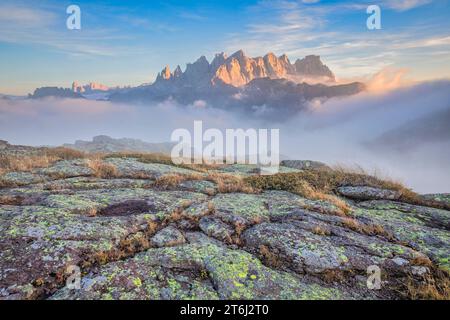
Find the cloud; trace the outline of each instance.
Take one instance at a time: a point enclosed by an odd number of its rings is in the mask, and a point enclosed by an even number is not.
[[[406,127],[415,132],[414,123],[424,123],[423,119],[446,110],[450,112],[450,81],[437,81],[398,88],[384,93],[366,93],[346,98],[332,99],[325,102],[315,101],[308,114],[300,114],[281,126],[280,133],[283,141],[282,150],[290,150],[291,158],[320,160],[330,164],[358,165],[370,172],[377,171],[403,182],[418,192],[450,192],[450,186],[450,136],[440,137],[434,141],[415,139],[414,149],[398,151],[394,148],[374,149],[368,144],[384,134],[393,134],[397,128]],[[428,122],[428,130],[421,128],[423,133],[433,131],[433,122]]]
[[[404,11],[419,7],[425,5],[429,4],[433,1],[431,0],[386,0],[382,3],[390,8],[400,11]]]
[[[312,54],[321,55],[326,64],[340,77],[368,76],[384,68],[395,66],[408,67],[412,72],[420,74],[422,79],[431,78],[430,64],[448,65],[446,53],[450,51],[449,35],[444,29],[438,29],[429,22],[421,24],[414,24],[408,23],[404,27],[393,30],[385,29],[381,31],[369,32],[366,28],[365,21],[366,13],[365,9],[370,2],[363,1],[357,5],[346,1],[332,4],[306,5],[301,2],[281,1],[263,1],[257,6],[252,8],[250,14],[256,16],[268,16],[264,19],[255,19],[250,21],[240,33],[230,34],[224,40],[223,46],[230,52],[242,49],[252,55],[260,55],[268,50],[280,55],[285,53],[293,60]],[[379,4],[397,11],[424,5],[425,1],[387,1]],[[361,24],[352,26],[351,31],[347,30],[349,24],[343,23],[337,24],[333,22],[356,12],[361,12]],[[440,68],[440,77],[450,77],[450,70],[446,68]],[[436,56],[432,60],[424,58],[431,55]],[[429,30],[438,30],[433,33]]]
[[[124,43],[129,40],[132,35],[127,35],[116,28],[111,22],[106,27],[84,28],[82,22],[82,30],[70,31],[66,29],[66,20],[68,16],[65,11],[64,5],[54,7],[48,6],[27,6],[10,2],[0,3],[0,42],[19,44],[30,44],[43,46],[57,50],[71,56],[89,56],[108,57],[129,54],[130,50],[129,45]],[[104,8],[97,8],[89,10],[84,6],[82,9],[82,19],[85,20],[95,21],[97,15],[92,15],[93,11],[104,14]],[[129,18],[127,25],[141,26],[148,21]],[[153,29],[160,28],[164,28],[164,26],[156,26],[152,25]],[[119,19],[124,16],[113,17]]]
[[[391,67],[387,67],[380,71],[375,74],[366,84],[369,91],[377,93],[389,91],[402,87],[409,85],[410,81],[406,80],[404,76],[408,73],[408,69],[396,69]]]

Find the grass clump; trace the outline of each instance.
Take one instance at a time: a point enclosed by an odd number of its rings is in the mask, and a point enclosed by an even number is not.
[[[245,193],[255,193],[258,191],[249,184],[241,177],[230,174],[218,173],[209,173],[205,179],[206,180],[211,181],[217,184],[218,192],[221,193],[238,193],[236,192]]]
[[[170,174],[162,176],[156,179],[154,185],[159,188],[164,189],[168,189],[173,188],[179,186],[182,182],[187,181],[196,181],[204,179],[204,177],[200,174],[180,174],[174,173],[176,174]]]
[[[100,159],[88,159],[87,162],[87,166],[92,170],[95,177],[107,179],[117,178],[119,175],[117,168],[112,164],[107,163]]]
[[[338,187],[345,186],[366,186],[383,189],[386,189],[399,192],[401,195],[400,201],[416,205],[421,205],[439,208],[448,209],[448,205],[425,199],[400,183],[389,179],[384,179],[365,173],[362,169],[354,170],[339,167],[334,168],[305,170],[300,172],[286,173],[279,173],[274,175],[256,176],[247,177],[243,180],[249,185],[256,189],[263,190],[282,190],[294,193],[313,200],[324,200],[329,202],[341,209],[342,213],[346,214],[350,212],[350,209],[346,202],[335,196]]]
[[[414,300],[450,300],[450,275],[446,272],[438,269],[436,270],[432,270],[431,274],[428,273],[418,279],[411,275],[407,279],[404,286],[400,291],[406,298]]]
[[[297,173],[284,173],[272,175],[266,175],[246,177],[243,181],[255,190],[282,190],[294,193],[306,198],[314,200],[321,200],[326,201],[334,205],[339,209],[338,215],[346,216],[351,210],[347,203],[333,194],[332,193],[332,189],[322,181],[320,181],[322,178],[320,174],[312,174],[309,172],[299,172]]]
[[[28,172],[34,169],[39,168],[44,168],[49,166],[55,162],[59,160],[59,158],[53,155],[41,154],[43,155],[25,155],[21,156],[9,155],[0,155],[0,170],[3,174],[16,171],[23,172]]]

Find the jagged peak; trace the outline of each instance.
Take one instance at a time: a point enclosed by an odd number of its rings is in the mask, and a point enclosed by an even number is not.
[[[227,54],[223,52],[219,52],[221,53],[216,53],[215,56],[214,60],[215,59],[220,59],[224,58],[222,59],[227,59]]]
[[[177,78],[181,76],[183,72],[182,71],[180,66],[178,64],[177,66],[174,72],[173,71],[173,76]]]
[[[225,83],[235,86],[239,86],[244,85],[254,79],[265,77],[269,77],[273,79],[280,78],[286,78],[295,82],[302,81],[306,78],[310,79],[314,77],[334,79],[334,75],[328,67],[322,63],[319,55],[309,55],[301,59],[297,59],[295,63],[291,63],[287,55],[283,54],[279,56],[272,52],[267,53],[263,56],[253,58],[247,56],[243,50],[238,50],[228,57],[224,52],[216,53],[210,64],[204,54],[193,63],[188,63],[184,72],[178,66],[172,74],[167,66],[158,76],[157,80],[176,78],[189,83],[189,85],[198,84],[203,85],[206,83],[215,83],[215,80],[220,80]]]
[[[208,64],[209,66],[209,63],[207,59],[203,54],[202,56],[195,61],[194,64]]]
[[[275,59],[277,58],[275,54],[271,52],[267,53],[264,57],[264,58]]]
[[[290,64],[290,61],[287,55],[285,54],[283,54],[277,58],[287,64]]]
[[[241,59],[246,57],[246,56],[243,50],[241,50],[243,49],[239,50],[232,54],[230,57],[231,58]]]

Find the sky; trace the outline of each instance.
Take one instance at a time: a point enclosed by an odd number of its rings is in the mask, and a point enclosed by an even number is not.
[[[192,62],[202,55],[211,60],[215,53],[224,52],[230,54],[242,48],[249,56],[260,56],[270,52],[280,55],[286,53],[292,61],[309,54],[317,54],[342,79],[365,78],[387,68],[403,69],[415,81],[450,78],[450,0],[389,0],[367,1],[284,0],[260,1],[202,1],[145,1],[27,0],[0,0],[0,93],[22,95],[32,92],[36,87],[47,86],[69,87],[74,80],[81,83],[98,82],[110,86],[138,85],[152,82],[160,70],[168,64],[173,70],[178,64],[184,69],[187,62]],[[381,9],[382,30],[368,30],[366,26],[367,14],[366,9],[369,4],[378,4]],[[66,7],[76,3],[81,9],[81,30],[67,30],[66,25]]]

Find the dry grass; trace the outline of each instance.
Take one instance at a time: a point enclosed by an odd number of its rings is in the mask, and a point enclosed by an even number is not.
[[[87,157],[85,153],[67,148],[60,147],[56,148],[45,148],[39,149],[33,154],[16,155],[2,154],[0,156],[0,175],[10,172],[18,171],[19,172],[29,172],[38,168],[46,168],[60,160],[70,160],[83,158]]]
[[[255,190],[282,190],[294,193],[306,198],[314,200],[321,200],[326,201],[336,206],[339,210],[334,213],[341,216],[346,216],[351,210],[351,209],[346,202],[340,199],[331,193],[332,192],[331,188],[326,187],[321,183],[317,183],[314,178],[320,179],[321,175],[312,176],[307,172],[300,172],[298,173],[291,173],[248,177],[244,179],[244,183],[249,185]]]
[[[450,300],[450,278],[448,274],[443,271],[439,270],[432,275],[428,273],[419,280],[419,281],[411,276],[406,280],[405,288],[405,296],[410,299],[415,300]]]
[[[162,188],[172,188],[177,186],[181,183],[185,181],[194,180],[204,180],[214,182],[217,186],[218,192],[223,193],[233,193],[237,192],[248,193],[255,193],[255,190],[250,186],[240,177],[228,174],[213,172],[206,175],[196,174],[171,174],[163,176],[159,178],[155,181],[155,186]],[[215,194],[215,190],[209,190],[210,196]]]
[[[24,199],[23,197],[19,196],[4,195],[0,195],[0,205],[21,205]]]
[[[342,223],[343,226],[347,228],[356,232],[371,236],[375,236],[377,235],[385,237],[388,239],[392,239],[393,237],[391,234],[384,230],[384,229],[381,225],[375,224],[367,224],[361,223],[355,219],[354,218],[346,217],[348,218],[343,218]]]
[[[315,226],[312,230],[313,233],[318,235],[325,236],[330,236],[331,234],[331,232],[327,229],[320,226]]]
[[[117,168],[114,165],[107,163],[100,159],[88,159],[87,162],[87,166],[93,171],[93,175],[96,177],[100,178],[109,179],[117,178],[119,175]]]
[[[165,175],[157,179],[156,180],[154,184],[155,186],[163,189],[167,189],[175,187],[180,185],[182,182],[192,180],[201,180],[205,178],[200,174],[194,174],[196,173],[192,174],[171,174]]]
[[[49,166],[55,162],[59,160],[59,158],[55,156],[51,155],[47,155],[36,155],[20,156],[0,155],[0,168],[4,173],[16,171],[24,172],[28,172],[34,169],[39,168],[44,168]]]
[[[64,147],[57,147],[55,148],[45,148],[43,154],[49,157],[56,158],[59,160],[72,160],[90,157],[87,154],[81,151],[76,150]]]
[[[322,279],[327,283],[341,283],[348,279],[343,271],[339,270],[333,270],[329,269],[331,270],[326,270],[320,274],[321,279]]]
[[[350,169],[341,167],[337,167],[333,169],[326,169],[306,170],[301,172],[289,173],[281,173],[273,175],[261,176],[253,176],[245,178],[244,181],[251,186],[256,189],[264,190],[268,189],[277,190],[283,190],[295,193],[307,198],[315,200],[324,200],[334,204],[339,208],[343,214],[347,214],[351,208],[343,201],[335,196],[337,188],[341,186],[367,186],[396,191],[401,194],[400,201],[411,204],[428,206],[447,209],[448,205],[437,203],[434,201],[426,200],[400,183],[388,178],[382,178],[368,174],[361,169]]]
[[[282,264],[280,260],[276,254],[271,251],[270,250],[268,247],[264,245],[260,245],[259,248],[259,253],[263,259],[266,264],[267,265],[271,267],[278,268],[282,266]]]
[[[426,256],[422,255],[417,255],[417,256],[413,258],[410,262],[412,265],[417,266],[422,266],[431,268],[433,265],[432,261]]]
[[[229,174],[217,173],[211,173],[204,179],[216,183],[218,188],[218,192],[223,193],[235,193],[239,192],[244,193],[256,193],[256,190],[244,181],[244,179],[238,176],[233,175]]]

